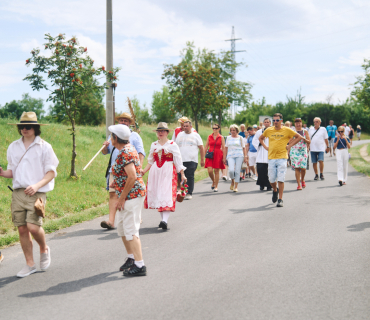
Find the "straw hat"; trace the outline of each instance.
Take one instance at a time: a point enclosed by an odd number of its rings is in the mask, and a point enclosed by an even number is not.
[[[125,112],[115,118],[116,122],[117,121],[120,119],[126,119],[130,120],[130,124],[134,124],[134,121],[129,113],[125,113]]]
[[[7,123],[10,125],[21,125],[25,124],[34,125],[45,126],[49,124],[42,124],[38,123],[37,118],[37,116],[35,112],[23,112],[20,119],[20,123],[13,124]]]
[[[185,117],[180,117],[182,118],[178,119],[178,122],[183,123],[189,121],[190,121],[187,117],[183,116]]]
[[[153,131],[163,130],[167,130],[168,132],[171,131],[173,131],[168,128],[168,124],[164,122],[159,122],[157,128],[154,130]]]

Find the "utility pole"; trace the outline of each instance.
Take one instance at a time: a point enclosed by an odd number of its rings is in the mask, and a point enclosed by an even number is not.
[[[246,52],[246,50],[236,51],[235,48],[235,41],[240,40],[242,40],[242,38],[235,38],[234,26],[232,26],[232,34],[231,39],[225,40],[226,41],[230,41],[231,43],[231,50],[232,58],[235,64],[235,53],[240,52]],[[231,114],[231,115],[234,119],[237,110],[237,106],[234,102],[230,108]],[[233,76],[234,78],[235,81],[235,71]]]
[[[113,69],[113,41],[112,18],[112,0],[106,0],[106,59],[106,70],[108,71]],[[106,135],[108,139],[109,134],[108,127],[115,124],[114,118],[113,95],[113,90],[112,83],[108,81],[107,77],[107,86],[109,87],[106,91]]]

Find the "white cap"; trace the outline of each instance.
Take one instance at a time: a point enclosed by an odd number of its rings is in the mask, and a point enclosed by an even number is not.
[[[257,125],[255,124],[254,123],[253,128],[257,128]]]
[[[130,129],[125,125],[119,124],[115,125],[109,126],[108,130],[113,133],[119,138],[123,140],[129,140],[131,133]]]

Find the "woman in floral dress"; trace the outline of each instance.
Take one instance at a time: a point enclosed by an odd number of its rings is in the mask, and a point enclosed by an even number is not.
[[[158,141],[152,143],[148,160],[148,164],[143,171],[143,175],[149,170],[149,174],[147,184],[147,194],[144,205],[146,209],[157,209],[161,215],[161,220],[159,227],[166,230],[168,226],[168,220],[170,213],[175,211],[176,200],[177,196],[177,173],[181,173],[181,183],[187,182],[183,171],[187,168],[183,166],[180,151],[178,145],[173,141],[168,139],[169,130],[166,122],[160,122],[156,129]]]
[[[302,128],[302,120],[299,118],[295,118],[295,128],[297,133],[301,135],[303,139],[291,148],[290,153],[291,165],[295,170],[295,174],[298,185],[297,190],[301,190],[307,186],[304,180],[307,166],[308,154],[307,148],[311,141],[309,136],[308,131]]]

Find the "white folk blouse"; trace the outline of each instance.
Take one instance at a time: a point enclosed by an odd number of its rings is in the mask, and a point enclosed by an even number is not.
[[[253,146],[257,149],[257,154],[256,163],[268,163],[268,152],[262,145],[260,146],[259,138],[262,134],[263,129],[261,129],[257,131],[252,141]],[[264,142],[267,145],[265,146],[269,146],[269,139],[265,137]]]
[[[54,172],[56,178],[57,174],[56,169],[59,163],[58,159],[55,154],[50,144],[43,140],[38,136],[36,136],[35,140],[28,148],[27,154],[22,138],[10,144],[7,151],[7,156],[8,164],[7,169],[12,171],[13,177],[13,189],[26,188],[37,183],[43,179],[47,172],[52,171]],[[54,189],[54,179],[49,182],[49,183],[38,190],[38,192],[47,192]]]

